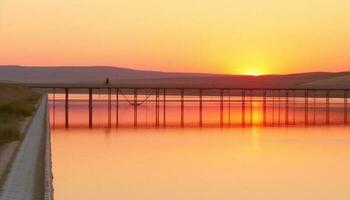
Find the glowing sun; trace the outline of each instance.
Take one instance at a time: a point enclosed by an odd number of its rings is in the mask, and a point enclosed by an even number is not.
[[[262,68],[258,67],[250,67],[252,68],[246,67],[248,68],[243,68],[243,69],[240,73],[240,74],[245,75],[255,76],[259,76],[265,74]]]

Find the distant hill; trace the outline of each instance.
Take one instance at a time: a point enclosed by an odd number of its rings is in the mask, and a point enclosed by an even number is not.
[[[0,66],[0,81],[36,84],[72,84],[76,85],[95,84],[103,84],[106,78],[110,78],[111,85],[130,87],[180,87],[233,88],[243,87],[248,88],[261,88],[265,87],[272,88],[286,88],[290,87],[305,88],[350,88],[350,72],[339,72],[335,73],[323,72],[317,72],[283,75],[244,76],[238,75],[209,74],[201,73],[179,73],[135,70],[131,69],[114,67],[95,66],[87,67],[82,66],[78,67],[58,66],[54,67],[6,66]]]
[[[89,83],[102,82],[108,77],[112,80],[148,79],[170,78],[185,77],[195,77],[214,76],[209,74],[189,73],[172,73],[152,71],[146,71],[136,70],[124,68],[115,67],[97,66],[91,66],[87,67],[81,66],[72,67],[66,66],[44,67],[28,66],[0,66],[0,80],[5,81],[17,82],[26,83]],[[217,76],[226,76],[224,75],[214,75]]]
[[[343,88],[350,89],[350,76],[349,74],[340,75],[340,76],[325,78],[323,79],[310,82],[307,83],[302,85],[303,87],[314,88]]]

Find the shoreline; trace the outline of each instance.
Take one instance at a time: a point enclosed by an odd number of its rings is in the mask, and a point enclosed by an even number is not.
[[[0,147],[0,188],[2,187],[9,172],[12,164],[15,158],[20,146],[22,141],[18,140],[19,141],[14,141],[7,143]],[[32,121],[33,117],[36,113],[36,111],[34,112],[32,116],[26,118],[20,125],[20,132],[22,137],[24,138],[29,127]],[[36,105],[35,106],[37,110],[40,102],[40,99]],[[2,191],[0,189],[0,194],[1,192]]]
[[[19,144],[12,162],[8,168],[8,172],[4,179],[4,183],[0,195],[1,200],[18,200],[26,199],[31,200],[42,199],[49,200],[53,199],[51,159],[50,127],[48,122],[47,95],[43,95],[38,104],[37,109],[33,115],[31,120],[28,124],[23,140]]]
[[[44,173],[44,200],[53,200],[54,198],[53,193],[54,195],[53,181],[52,162],[51,142],[51,130],[49,120],[49,110],[48,99],[47,95],[45,95],[46,101],[46,125],[45,144],[45,154]]]

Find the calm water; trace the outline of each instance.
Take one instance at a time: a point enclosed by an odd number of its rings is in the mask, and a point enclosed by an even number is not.
[[[269,106],[267,115],[268,127],[260,126],[262,121],[262,112],[261,103],[257,102],[252,104],[253,110],[251,116],[254,127],[241,127],[241,108],[239,103],[232,105],[231,115],[229,118],[226,102],[224,112],[225,128],[216,127],[220,119],[218,103],[207,103],[203,111],[204,128],[198,128],[198,105],[189,103],[185,107],[185,128],[179,128],[179,103],[168,104],[166,117],[167,127],[154,128],[154,104],[140,106],[139,117],[140,128],[133,128],[133,108],[125,103],[120,106],[120,128],[115,128],[115,117],[112,113],[112,128],[108,128],[107,104],[102,95],[93,98],[101,100],[94,104],[94,128],[88,129],[87,102],[78,94],[70,104],[70,129],[64,129],[64,103],[57,99],[54,113],[51,105],[51,122],[54,127],[52,134],[52,144],[55,200],[81,199],[88,200],[102,199],[106,200],[113,199],[137,200],[141,199],[166,200],[245,199],[249,200],[272,199],[350,199],[350,160],[350,139],[349,126],[340,125],[344,118],[340,101],[332,99],[331,120],[334,125],[328,126],[323,125],[325,117],[323,100],[318,98],[315,110],[310,108],[308,117],[311,125],[307,127],[303,125],[305,115],[302,104],[298,102],[295,110],[296,126],[278,126],[279,121],[284,122],[285,112],[282,105],[280,110]],[[290,119],[292,122],[294,113],[290,112]],[[227,128],[228,124],[232,124],[232,128]],[[248,112],[246,120],[250,121]]]

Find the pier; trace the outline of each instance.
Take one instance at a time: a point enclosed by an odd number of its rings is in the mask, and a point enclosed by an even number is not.
[[[115,126],[118,127],[120,119],[119,108],[121,103],[127,102],[133,110],[133,126],[138,128],[138,110],[141,105],[148,103],[154,104],[154,110],[155,114],[154,123],[156,127],[166,127],[167,104],[172,103],[178,103],[180,106],[180,114],[179,123],[181,127],[185,127],[185,118],[186,114],[185,109],[186,104],[198,105],[198,127],[202,127],[204,123],[202,117],[206,114],[203,108],[205,103],[217,103],[219,107],[219,127],[230,127],[232,124],[231,120],[235,111],[232,111],[233,104],[240,104],[241,126],[253,126],[253,104],[258,102],[262,109],[262,126],[278,126],[282,125],[287,126],[296,125],[296,110],[297,104],[303,108],[304,116],[304,125],[316,124],[316,101],[324,101],[325,119],[324,125],[331,125],[331,98],[337,98],[337,108],[341,99],[343,114],[343,124],[348,124],[348,94],[350,89],[324,89],[302,88],[159,88],[128,87],[90,86],[85,87],[47,86],[37,86],[33,85],[32,88],[43,90],[53,95],[53,108],[55,108],[55,97],[57,93],[64,94],[65,123],[65,127],[69,128],[69,110],[70,94],[88,94],[88,124],[90,128],[93,127],[93,102],[94,104],[93,94],[97,91],[102,91],[107,97],[107,105],[108,127],[112,128],[112,99],[114,99],[115,108],[113,109],[115,113]],[[215,97],[214,100],[207,97]],[[282,114],[281,109],[284,113],[284,117]]]

